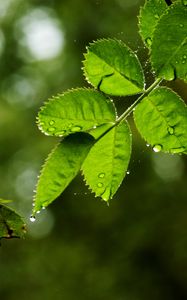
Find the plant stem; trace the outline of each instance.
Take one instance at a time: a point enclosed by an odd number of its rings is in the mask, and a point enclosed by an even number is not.
[[[148,87],[134,103],[119,117],[114,124],[99,136],[96,140],[97,141],[99,140],[107,133],[113,128],[118,125],[118,124],[129,116],[129,115],[133,110],[138,103],[144,98],[156,87],[161,83],[163,79],[156,79],[154,83]]]
[[[139,102],[151,92],[155,87],[161,83],[162,79],[157,79],[151,86],[150,85],[146,91],[142,94],[141,95],[125,112],[116,120],[116,124],[120,123],[122,120],[126,119],[127,115],[128,117],[129,115],[133,110],[138,103]]]

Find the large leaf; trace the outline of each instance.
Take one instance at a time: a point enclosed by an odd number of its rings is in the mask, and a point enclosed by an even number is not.
[[[112,95],[119,95],[123,96],[136,94],[142,91],[144,87],[144,78],[142,69],[138,59],[136,55],[122,42],[117,40],[107,39],[102,39],[90,44],[87,52],[85,55],[84,68],[83,68],[85,76],[88,82],[92,84],[96,88],[107,94]]]
[[[154,151],[158,152],[160,151],[174,153],[185,153],[187,150],[187,108],[185,104],[176,93],[165,87],[161,87],[154,90],[145,98],[144,98],[140,104],[138,104],[134,112],[134,117],[136,125],[140,133],[147,142],[148,144],[152,145]]]
[[[20,215],[18,214],[12,209],[2,204],[0,204],[0,239],[3,238],[8,238],[6,239],[15,238],[21,238],[24,236],[25,232],[25,225]],[[0,201],[0,203],[5,202],[5,203],[8,201],[4,200],[6,201]]]
[[[57,96],[52,99],[44,105],[39,113],[38,118],[38,123],[39,127],[45,134],[49,135],[62,136],[66,136],[72,133],[79,132],[86,132],[102,124],[110,122],[115,122],[116,114],[114,106],[112,102],[102,94],[92,89],[88,89],[80,88],[81,89],[72,90],[65,93]]]
[[[165,0],[147,0],[144,5],[140,10],[139,23],[140,34],[147,47],[150,47],[152,43],[153,32],[154,32],[155,27],[159,20],[162,15],[168,7]]]
[[[107,201],[113,197],[120,185],[122,181],[125,176],[130,158],[131,152],[131,136],[128,124],[126,122],[122,122],[122,123],[112,129],[96,142],[94,146],[91,149],[88,155],[83,164],[82,169],[86,182],[89,186],[96,196],[101,196],[103,200]]]
[[[78,173],[84,160],[92,145],[94,141],[94,138],[87,134],[83,133],[77,133],[67,137],[55,147],[48,157],[42,169],[38,182],[34,199],[33,215],[42,208],[47,206],[57,198],[64,190]],[[34,221],[33,217],[30,219]]]
[[[187,6],[182,4],[182,1],[178,1],[170,6],[168,10],[163,15],[158,23],[154,32],[151,53],[151,59],[152,65],[156,73],[157,77],[166,79],[167,80],[172,80],[178,78],[187,81]]]

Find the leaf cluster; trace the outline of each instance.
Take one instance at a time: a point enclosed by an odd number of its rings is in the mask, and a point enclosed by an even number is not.
[[[173,154],[187,154],[187,108],[181,97],[167,87],[159,86],[164,79],[169,81],[177,79],[187,82],[187,6],[185,1],[176,1],[169,7],[164,0],[148,0],[140,10],[139,21],[139,31],[143,41],[149,50],[149,57],[155,77],[153,84],[147,88],[143,70],[137,55],[123,42],[116,39],[101,39],[91,43],[87,48],[83,65],[83,72],[86,80],[93,88],[83,88],[73,89],[49,99],[40,110],[37,121],[39,128],[44,134],[61,138],[59,143],[51,152],[43,165],[36,189],[32,219],[36,213],[47,206],[59,196],[81,169],[86,183],[93,193],[108,202],[117,191],[127,172],[129,162],[131,155],[132,142],[131,133],[127,118],[132,112],[137,129],[148,144],[150,144],[155,152],[161,151]],[[140,94],[138,99],[118,118],[112,96],[124,96]]]

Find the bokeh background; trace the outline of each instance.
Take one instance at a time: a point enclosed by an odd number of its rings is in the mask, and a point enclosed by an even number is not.
[[[0,299],[7,300],[28,299],[79,300],[148,300],[183,300],[187,298],[187,161],[185,156],[154,153],[151,148],[147,147],[137,132],[131,118],[129,118],[133,133],[133,150],[128,174],[109,207],[87,190],[80,174],[58,199],[39,215],[35,223],[28,222],[31,211],[33,191],[41,165],[51,149],[58,139],[44,136],[38,129],[35,122],[37,113],[42,104],[48,97],[69,88],[87,85],[81,71],[83,57],[86,47],[91,41],[104,37],[119,38],[137,53],[145,70],[147,85],[153,81],[148,60],[148,54],[138,34],[137,17],[140,6],[144,1],[137,0],[0,0],[0,198],[15,200],[12,205],[27,221],[28,233],[25,240],[3,240],[0,247]],[[181,80],[168,84],[187,101],[187,87]],[[119,114],[134,101],[135,97],[115,98]]]

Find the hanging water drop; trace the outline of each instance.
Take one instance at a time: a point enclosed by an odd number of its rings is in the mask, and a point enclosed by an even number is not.
[[[130,173],[130,171],[127,171],[126,174],[129,175]]]
[[[36,219],[35,216],[31,215],[30,217],[30,221],[33,222],[35,222]]]
[[[184,24],[179,24],[179,25],[182,29],[184,26]]]
[[[39,210],[35,213],[39,214],[41,212]]]
[[[162,150],[162,146],[160,144],[156,144],[158,145],[153,146],[153,151],[156,152],[160,152]]]

